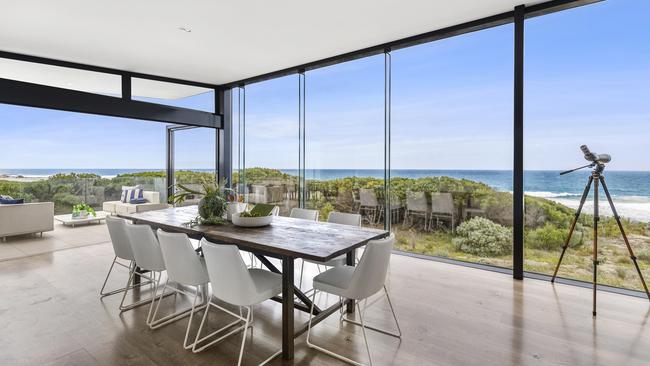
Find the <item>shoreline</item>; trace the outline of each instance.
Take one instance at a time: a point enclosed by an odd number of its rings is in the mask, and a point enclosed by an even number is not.
[[[620,216],[634,221],[645,222],[650,222],[650,197],[646,196],[613,196],[615,205]],[[527,196],[546,199],[563,205],[573,209],[578,209],[580,195],[566,192],[526,191]],[[47,180],[50,176],[30,176],[18,175],[0,174],[0,181],[4,181],[20,183],[30,183]],[[602,216],[612,217],[613,214],[605,197],[602,195],[600,203],[600,211]],[[591,196],[584,205],[583,212],[589,214],[593,212],[593,199]],[[100,176],[106,179],[115,178],[115,175]]]

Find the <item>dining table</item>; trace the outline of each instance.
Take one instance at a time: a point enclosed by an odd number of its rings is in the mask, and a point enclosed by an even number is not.
[[[217,225],[199,225],[193,224],[198,215],[198,206],[187,206],[135,213],[124,213],[117,215],[136,224],[144,224],[170,232],[186,233],[190,238],[199,239],[204,238],[212,242],[237,245],[240,250],[252,253],[268,270],[282,275],[282,294],[271,299],[282,304],[282,359],[291,361],[294,356],[294,340],[308,330],[308,322],[296,325],[294,319],[294,310],[309,313],[312,305],[310,298],[295,284],[294,267],[296,259],[306,259],[319,262],[325,262],[345,254],[347,265],[355,266],[356,250],[370,241],[388,236],[389,232],[379,229],[345,225],[278,216],[274,216],[271,224],[263,227],[238,227],[227,221]],[[324,308],[314,305],[313,326],[344,307],[349,314],[354,312],[354,300],[345,300]],[[271,262],[271,258],[279,260],[281,269]]]

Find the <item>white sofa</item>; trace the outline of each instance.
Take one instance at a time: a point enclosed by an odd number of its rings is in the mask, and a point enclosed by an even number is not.
[[[155,191],[143,191],[143,197],[149,202],[140,204],[123,203],[120,201],[110,201],[104,202],[102,207],[104,211],[113,215],[128,214],[163,209],[168,208],[168,205],[160,202],[160,193]]]
[[[0,235],[2,241],[6,241],[6,237],[10,236],[37,233],[41,233],[54,230],[54,203],[50,202],[43,202],[41,203],[7,204],[0,204]]]

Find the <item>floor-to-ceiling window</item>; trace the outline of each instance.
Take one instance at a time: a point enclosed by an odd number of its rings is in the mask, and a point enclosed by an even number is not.
[[[128,119],[0,104],[0,128],[3,136],[0,151],[0,195],[5,195],[28,202],[54,202],[56,214],[70,213],[74,205],[85,203],[100,211],[104,202],[119,200],[123,186],[141,185],[146,191],[157,191],[162,202],[166,199],[165,158],[165,124]]]
[[[364,225],[383,226],[384,208],[384,55],[378,55],[310,71],[305,74],[306,85],[305,90],[305,149],[306,207],[320,210],[320,220],[327,220],[329,212],[361,213]]]
[[[392,87],[391,150],[391,191],[394,196],[392,207],[398,217],[391,226],[398,239],[397,249],[423,254],[508,267],[512,265],[512,179],[513,144],[512,121],[513,99],[513,25],[505,25],[391,52]]]
[[[595,152],[611,154],[612,160],[605,169],[606,181],[640,265],[646,277],[650,277],[650,162],[647,158],[647,143],[650,130],[650,44],[646,37],[650,29],[647,19],[650,3],[643,0],[612,0],[526,20],[525,123],[525,177],[526,205],[525,270],[552,275],[591,168],[560,176],[560,171],[588,164],[579,148],[584,143]],[[641,284],[603,193],[601,189],[601,216],[599,238],[599,283],[641,290]],[[592,276],[593,198],[591,193],[559,271],[561,277],[590,281]]]
[[[244,145],[245,183],[244,191],[248,203],[258,203],[273,204],[280,207],[280,215],[286,216],[290,214],[291,209],[299,206],[298,184],[299,150],[298,85],[298,75],[294,75],[248,85],[245,89],[245,141]]]

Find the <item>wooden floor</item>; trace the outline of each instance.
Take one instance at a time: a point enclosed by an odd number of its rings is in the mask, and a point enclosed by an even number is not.
[[[371,331],[369,337],[376,365],[623,365],[650,365],[650,305],[647,300],[608,293],[600,293],[599,317],[592,320],[590,290],[534,280],[514,281],[507,275],[402,256],[393,255],[389,285],[403,332],[402,342]],[[97,293],[113,255],[111,245],[104,243],[0,262],[0,365],[234,365],[241,336],[236,336],[198,355],[181,348],[187,319],[153,332],[143,325],[147,307],[142,307],[120,315],[117,310],[119,295],[99,300]],[[279,348],[281,310],[279,304],[267,302],[255,307],[255,330],[247,338],[244,365],[255,365]],[[315,327],[315,341],[366,362],[360,329],[348,324],[340,324],[336,315]],[[340,365],[338,361],[308,348],[303,336],[296,341],[295,365]],[[379,326],[391,327],[390,315],[385,301],[379,301],[367,311],[367,321]],[[162,310],[186,304],[180,296],[166,298]],[[210,324],[216,327],[231,319],[211,312]],[[110,285],[119,287],[126,279],[124,271],[118,271]],[[306,321],[306,316],[296,311],[296,322]],[[282,365],[281,360],[275,360],[272,365]],[[321,303],[334,299],[320,298]]]

